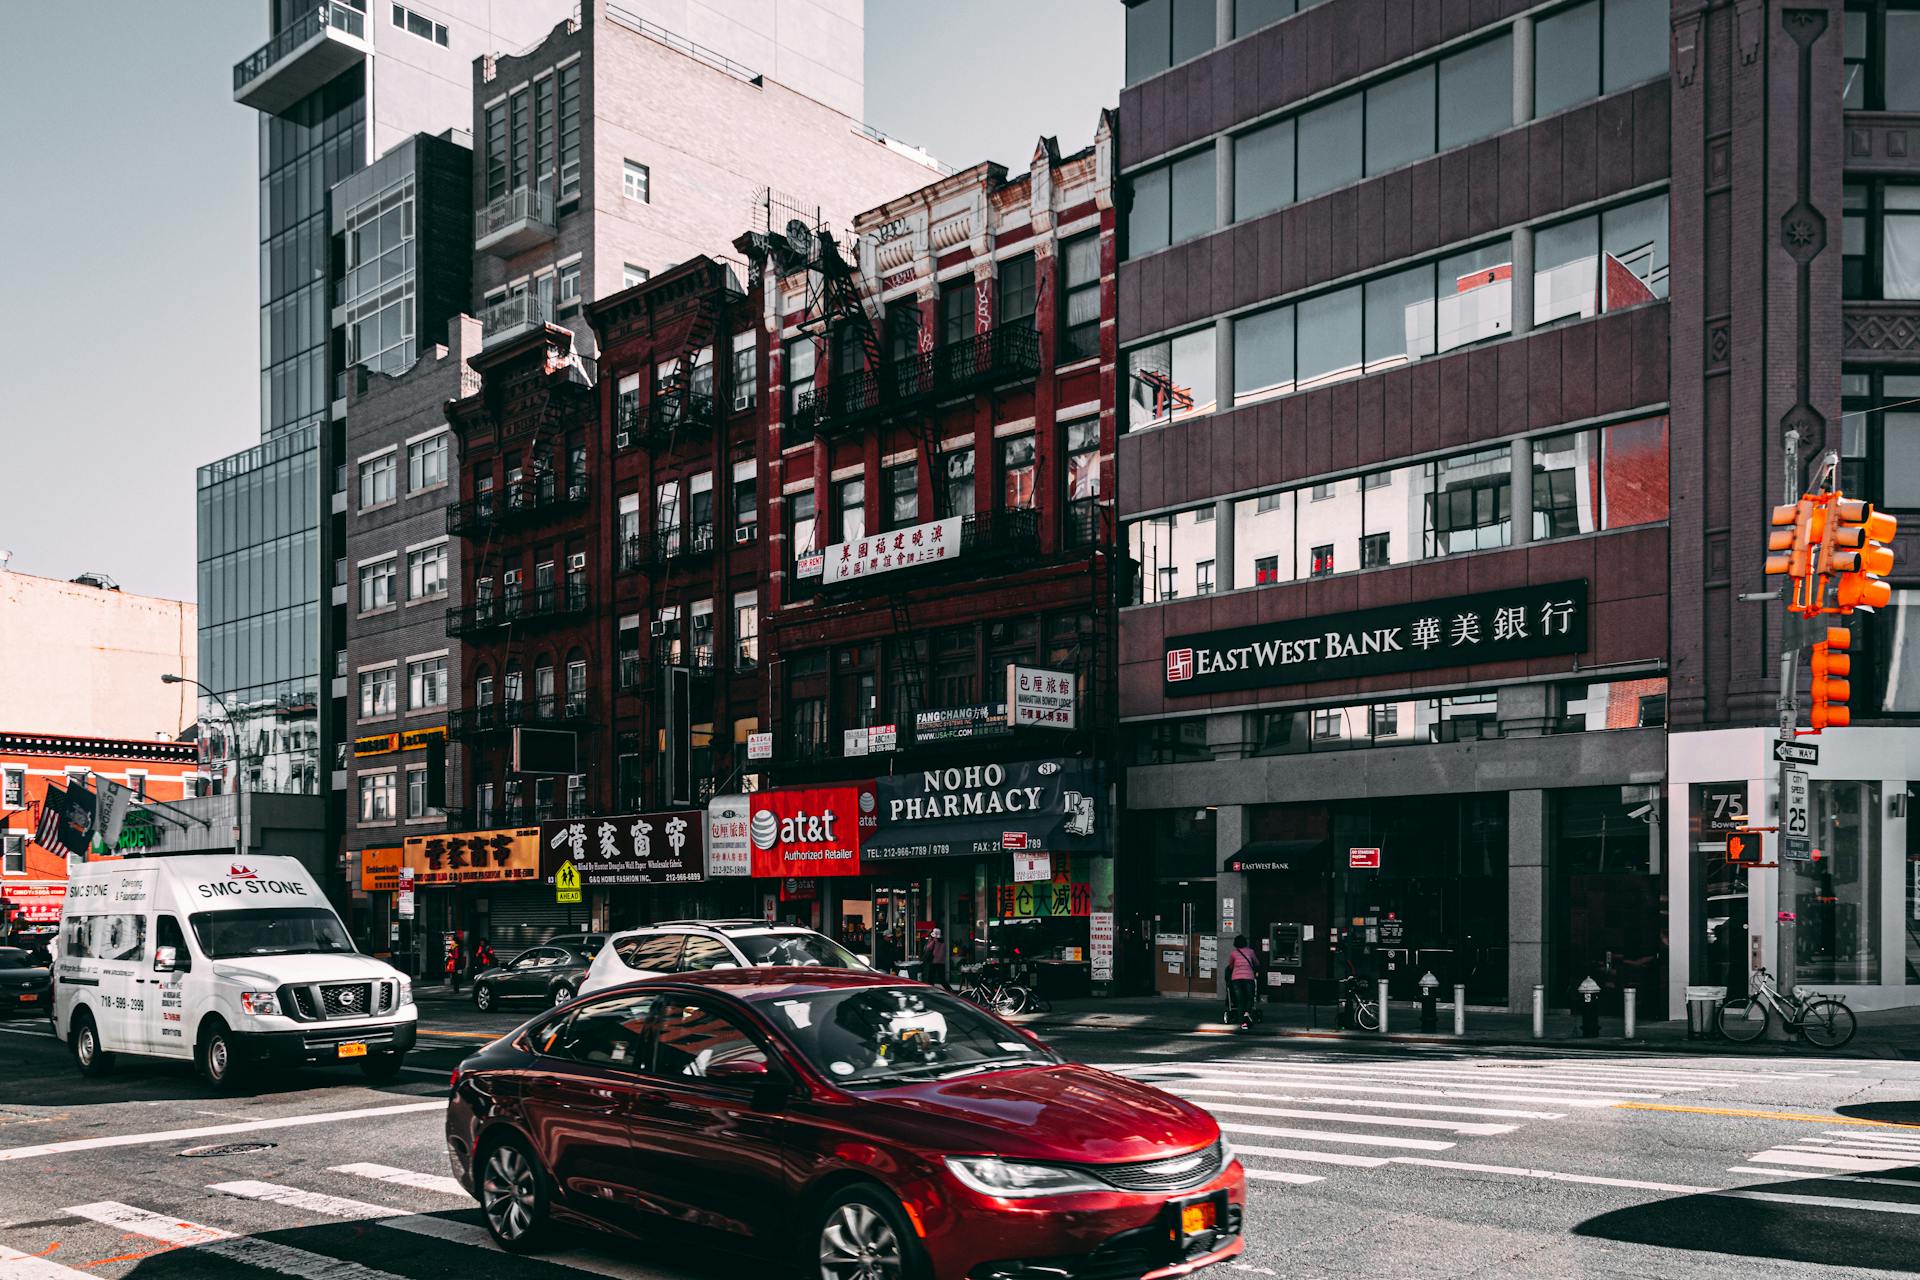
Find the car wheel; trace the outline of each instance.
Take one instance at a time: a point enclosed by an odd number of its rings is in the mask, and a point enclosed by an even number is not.
[[[553,989],[553,1005],[558,1007],[567,1003],[574,998],[574,989],[569,985],[563,984]]]
[[[366,1056],[361,1061],[361,1070],[367,1078],[377,1081],[389,1081],[395,1079],[400,1073],[404,1064],[404,1054],[396,1053],[385,1053]]]
[[[477,985],[474,990],[474,1003],[477,1009],[482,1012],[490,1012],[494,1006],[496,997],[491,985]]]
[[[79,1070],[84,1077],[97,1078],[112,1070],[116,1056],[102,1048],[97,1029],[91,1015],[83,1011],[76,1017],[73,1028],[71,1046]]]
[[[215,1089],[224,1092],[235,1091],[241,1087],[246,1073],[239,1056],[238,1047],[232,1032],[222,1024],[213,1023],[203,1030],[197,1049],[198,1066],[202,1074]]]
[[[927,1273],[920,1247],[894,1197],[876,1185],[858,1184],[845,1188],[828,1200],[819,1216],[813,1238],[813,1258],[808,1265],[808,1273],[824,1280],[923,1280]]]
[[[502,1248],[515,1253],[532,1253],[543,1245],[550,1229],[548,1180],[529,1150],[516,1138],[506,1138],[487,1152],[478,1177],[481,1206],[488,1230]]]

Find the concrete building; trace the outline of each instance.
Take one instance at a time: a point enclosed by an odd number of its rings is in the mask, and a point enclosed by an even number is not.
[[[1669,942],[1670,834],[1686,822],[1661,804],[1667,776],[1670,116],[1668,0],[1498,1],[1477,5],[1148,0],[1127,7],[1127,85],[1119,103],[1121,435],[1118,502],[1134,579],[1120,618],[1120,714],[1129,727],[1125,862],[1142,868],[1151,907],[1134,925],[1161,991],[1214,993],[1218,958],[1241,931],[1268,947],[1278,997],[1302,998],[1312,980],[1345,974],[1349,957],[1408,997],[1426,970],[1480,1004],[1526,1007],[1536,983],[1557,1006],[1590,974],[1608,993],[1638,987],[1643,1015],[1657,1014],[1681,968]]]
[[[188,685],[163,685],[160,676],[196,670],[197,629],[195,603],[130,594],[91,574],[68,582],[0,568],[0,652],[9,659],[0,669],[0,726],[9,731],[62,734],[75,737],[172,740],[195,722],[196,706]]]

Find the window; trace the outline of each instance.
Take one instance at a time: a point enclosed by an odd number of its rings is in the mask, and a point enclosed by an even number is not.
[[[1032,326],[1036,302],[1035,256],[1029,253],[998,263],[998,291],[996,324],[1001,326],[1018,325]]]
[[[1363,95],[1353,93],[1296,117],[1296,197],[1302,201],[1358,180],[1364,174],[1364,138]]]
[[[406,805],[405,816],[410,819],[428,817],[431,811],[428,802],[427,769],[423,767],[411,767],[406,770]]]
[[[750,331],[733,335],[732,343],[732,360],[730,373],[732,390],[732,411],[737,412],[752,408],[757,401],[758,379],[756,342],[754,333]]]
[[[1127,8],[1125,35],[1125,83],[1134,84],[1214,47],[1216,36],[1216,10],[1213,0],[1138,0]]]
[[[479,707],[492,707],[494,700],[494,678],[490,675],[478,675],[475,680],[475,705]]]
[[[1065,474],[1069,541],[1074,545],[1090,545],[1098,535],[1097,508],[1101,490],[1099,419],[1087,419],[1066,424],[1063,428],[1066,454]]]
[[[406,30],[411,34],[434,42],[444,47],[449,43],[448,27],[395,3],[391,8],[392,25]]]
[[[1539,230],[1535,237],[1535,323],[1541,325],[1566,317],[1587,317],[1668,296],[1668,198],[1662,195]]]
[[[1920,9],[1907,0],[1887,0],[1886,4],[1863,3],[1858,11],[1850,6],[1845,14],[1844,57],[1846,74],[1844,105],[1849,109],[1904,111],[1920,110]]]
[[[531,91],[524,88],[512,94],[509,103],[509,187],[515,191],[524,190],[529,186],[531,175]]]
[[[1232,216],[1237,220],[1251,218],[1291,203],[1294,197],[1294,156],[1295,122],[1289,119],[1248,132],[1234,139],[1234,198]]]
[[[790,425],[794,420],[795,414],[802,401],[813,391],[816,368],[816,349],[812,338],[800,338],[787,344],[785,352],[785,419]]]
[[[975,512],[975,455],[972,447],[947,452],[942,457],[945,475],[945,510],[936,514],[943,517],[972,516]]]
[[[655,544],[661,557],[670,557],[679,554],[682,546],[681,499],[681,480],[675,479],[660,482],[656,486],[654,506],[654,522]]]
[[[448,550],[447,544],[443,542],[434,546],[408,552],[409,599],[416,600],[432,596],[444,595],[447,589],[446,581]]]
[[[1131,604],[1154,603],[1174,598],[1182,579],[1197,581],[1200,562],[1215,562],[1215,528],[1202,519],[1199,508],[1151,517],[1129,523],[1125,532],[1128,558],[1133,570]]]
[[[962,276],[942,286],[939,296],[940,339],[942,346],[953,346],[971,339],[975,333],[975,306],[977,294],[976,281],[970,276]]]
[[[24,833],[17,834],[10,832],[0,833],[0,874],[10,875],[23,875],[25,871],[25,849],[26,837]]]
[[[444,484],[447,480],[447,466],[450,434],[444,432],[408,445],[408,492],[415,492]]]
[[[393,501],[395,497],[396,459],[394,452],[390,451],[376,458],[359,463],[360,507],[364,510]]]
[[[1436,556],[1509,545],[1511,524],[1510,451],[1502,447],[1421,464],[1429,482],[1426,497],[1427,555]]]
[[[1033,510],[1036,504],[1036,465],[1035,456],[1036,438],[1033,433],[1003,438],[999,443],[1002,486],[1002,510]]]
[[[1280,581],[1278,556],[1269,555],[1257,558],[1254,562],[1254,585],[1268,585]]]
[[[363,720],[391,716],[396,712],[397,681],[395,668],[391,665],[377,670],[364,671],[359,674],[359,718]]]
[[[507,120],[505,100],[485,108],[485,140],[487,195],[489,200],[508,194]]]
[[[1130,198],[1127,226],[1129,256],[1137,256],[1205,234],[1216,227],[1215,151],[1210,147],[1138,174],[1127,181]]]
[[[1234,34],[1236,39],[1291,15],[1296,11],[1295,0],[1234,0]],[[1319,0],[1307,0],[1306,8]]]
[[[627,159],[624,163],[623,182],[623,194],[625,198],[643,203],[650,203],[650,171],[648,166]]]
[[[1196,584],[1196,594],[1201,595],[1213,594],[1215,587],[1215,561],[1211,560],[1200,561],[1197,567]]]
[[[376,562],[359,566],[359,588],[360,612],[364,614],[394,604],[397,570],[395,557],[390,556]]]
[[[392,820],[395,816],[395,796],[396,784],[394,772],[390,770],[376,774],[362,774],[359,778],[359,819],[363,822]]]
[[[1436,92],[1437,68],[1430,64],[1400,74],[1364,90],[1363,107],[1365,114],[1365,172],[1378,174],[1433,153],[1435,148]]]
[[[759,611],[757,590],[734,593],[732,604],[734,664],[736,670],[749,670],[758,665],[758,629]]]
[[[757,467],[752,459],[733,464],[732,494],[735,541],[743,543],[752,540],[757,524]]]
[[[1591,0],[1538,20],[1536,26],[1534,67],[1535,117],[1550,115],[1580,102],[1665,73],[1668,66],[1668,35],[1670,20],[1666,0]]]
[[[1365,569],[1385,566],[1391,563],[1389,554],[1390,534],[1384,532],[1363,535],[1360,540],[1360,568]]]
[[[1331,575],[1335,570],[1334,546],[1330,543],[1312,547],[1309,576],[1318,577]]]
[[[630,288],[648,281],[651,273],[645,268],[631,263],[623,263],[622,273],[623,283],[622,288]]]
[[[1178,571],[1176,566],[1163,566],[1158,570],[1159,580],[1159,599],[1164,600],[1178,599]]]
[[[579,195],[580,188],[580,63],[574,63],[558,71],[560,107],[559,112],[560,146],[559,155],[560,198],[564,200]]]
[[[566,669],[566,709],[569,716],[580,716],[585,714],[587,699],[587,668],[584,659],[569,659]]]
[[[704,1079],[710,1066],[722,1062],[753,1062],[767,1065],[767,1056],[752,1039],[722,1012],[687,1000],[663,997],[655,1034],[653,1075],[672,1081],[684,1082]],[[714,1083],[720,1087],[744,1088],[748,1086],[723,1079]],[[688,938],[688,952],[691,957],[696,939]],[[688,959],[682,958],[682,969],[691,967]],[[723,962],[722,957],[713,957],[709,963]]]
[[[1064,323],[1057,354],[1060,364],[1099,355],[1101,264],[1098,234],[1088,234],[1062,243],[1060,251],[1063,279],[1061,288],[1064,310]]]
[[[1128,356],[1128,430],[1137,430],[1213,411],[1216,406],[1214,329],[1209,327],[1166,341],[1134,349]]]
[[[1877,180],[1848,183],[1844,190],[1844,297],[1873,299],[1920,299],[1920,186]]]
[[[25,784],[26,774],[24,768],[9,768],[0,772],[0,808],[15,810],[25,807]]]
[[[824,566],[817,540],[815,495],[810,490],[790,496],[787,500],[786,524],[789,536],[790,552],[788,571],[787,598],[802,599],[812,594],[820,579]]]
[[[447,681],[448,659],[444,656],[408,662],[407,666],[408,676],[408,708],[412,710],[444,706],[447,702]]]
[[[900,529],[917,523],[919,518],[918,495],[918,468],[915,462],[886,467],[882,472],[888,496],[888,529]]]
[[[578,262],[561,267],[558,273],[558,314],[564,316],[572,314],[579,306],[582,300],[581,289],[582,265]]]
[[[1442,59],[1438,65],[1437,149],[1444,150],[1487,137],[1513,126],[1513,57],[1511,36],[1503,35]],[[1370,117],[1369,131],[1375,126]]]
[[[535,111],[533,124],[534,142],[534,170],[535,186],[541,191],[550,195],[554,192],[554,159],[555,78],[548,74],[534,83]]]
[[[837,542],[855,542],[866,535],[867,529],[864,479],[856,478],[836,482],[836,498],[838,534]]]

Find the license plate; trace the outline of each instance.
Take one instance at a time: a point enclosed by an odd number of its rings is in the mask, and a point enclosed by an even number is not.
[[[362,1042],[345,1042],[337,1045],[337,1055],[341,1058],[364,1057],[368,1051],[367,1045]]]
[[[38,993],[22,993],[17,998],[20,1003],[30,1003],[37,1002],[39,998]]]
[[[1190,1236],[1215,1229],[1218,1221],[1218,1203],[1211,1199],[1197,1203],[1181,1206],[1181,1235]]]

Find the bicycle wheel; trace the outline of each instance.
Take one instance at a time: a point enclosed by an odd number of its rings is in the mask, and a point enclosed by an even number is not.
[[[1355,1002],[1354,1012],[1356,1025],[1363,1031],[1378,1031],[1380,1026],[1378,1006],[1374,1001],[1359,1000]]]
[[[1029,991],[1024,987],[1012,984],[1007,984],[998,990],[994,1007],[994,1011],[1003,1015],[1019,1014],[1024,1012],[1031,997]]]
[[[1850,1042],[1857,1030],[1857,1021],[1851,1009],[1838,999],[1816,999],[1807,1005],[1800,1023],[1802,1033],[1810,1044],[1823,1049],[1839,1049]]]
[[[1719,1009],[1717,1017],[1718,1028],[1723,1038],[1735,1043],[1748,1043],[1761,1038],[1767,1033],[1769,1014],[1766,1004],[1749,998],[1742,998],[1725,1002]]]

